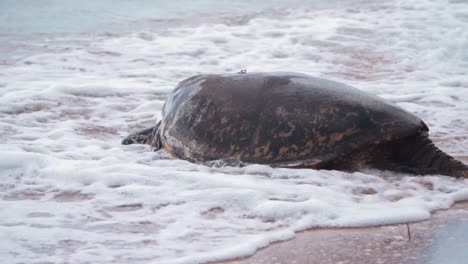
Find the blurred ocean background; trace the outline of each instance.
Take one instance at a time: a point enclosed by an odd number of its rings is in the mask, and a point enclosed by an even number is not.
[[[127,0],[78,1],[58,0],[40,0],[36,1],[26,0],[5,0],[0,2],[0,39],[2,43],[2,56],[12,57],[30,54],[32,47],[24,47],[24,49],[18,49],[17,44],[62,36],[79,35],[120,34],[171,27],[172,23],[184,21],[190,25],[217,20],[221,23],[223,18],[251,15],[292,7],[307,8],[330,6],[334,4],[347,2],[338,0],[328,1],[311,1],[295,0],[289,1],[273,0],[261,2],[255,1],[200,0],[196,2],[185,0],[172,1],[150,0],[141,0],[137,1]]]
[[[122,146],[120,142],[129,132],[154,125],[160,118],[161,108],[168,93],[183,79],[201,73],[233,73],[245,68],[249,71],[295,71],[343,82],[378,95],[416,114],[429,125],[431,137],[443,150],[468,163],[468,2],[460,0],[373,1],[369,0],[329,1],[217,1],[211,0],[189,1],[134,1],[0,0],[0,7],[0,188],[0,258],[9,263],[198,263],[249,255],[272,242],[289,239],[298,231],[316,227],[367,226],[398,223],[428,219],[434,210],[448,208],[455,202],[468,199],[468,182],[438,175],[421,177],[372,170],[352,173],[333,171],[275,169],[262,165],[210,167],[172,159],[165,151],[152,152],[149,146],[136,145]]]

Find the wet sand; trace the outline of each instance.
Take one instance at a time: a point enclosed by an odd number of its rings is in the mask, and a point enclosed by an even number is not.
[[[281,264],[285,263],[296,264],[361,263],[359,264],[376,263],[422,263],[446,264],[451,263],[468,263],[468,246],[468,202],[454,204],[449,210],[441,210],[434,213],[430,220],[415,223],[361,228],[328,228],[309,230],[297,233],[294,239],[287,241],[275,243],[265,248],[258,250],[253,256],[217,263],[221,264]]]

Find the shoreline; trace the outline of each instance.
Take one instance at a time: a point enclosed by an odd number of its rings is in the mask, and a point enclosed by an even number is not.
[[[430,219],[418,222],[371,227],[345,228],[319,228],[297,232],[295,237],[291,240],[276,242],[258,250],[250,256],[217,262],[209,262],[213,264],[264,264],[271,263],[280,264],[284,263],[299,264],[307,263],[320,264],[338,263],[342,264],[349,263],[406,263],[410,264],[419,263],[459,263],[454,259],[450,259],[453,253],[446,253],[453,249],[452,243],[459,243],[456,236],[462,236],[462,243],[468,244],[468,238],[464,239],[463,233],[468,235],[468,201],[456,203],[448,209],[444,209],[433,212]],[[468,253],[459,252],[463,257],[468,258]],[[462,232],[455,230],[453,226],[459,226]],[[445,262],[440,262],[442,257]]]

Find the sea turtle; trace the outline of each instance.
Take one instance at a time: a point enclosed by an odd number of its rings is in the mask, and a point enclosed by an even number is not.
[[[216,74],[198,75],[184,80],[174,89],[167,99],[162,110],[162,120],[153,127],[131,134],[121,142],[125,145],[136,143],[152,145],[156,151],[163,148],[175,157],[195,162],[202,162],[230,158],[234,158],[246,163],[257,163],[280,167],[348,170],[358,170],[366,167],[420,174],[440,174],[468,178],[468,166],[438,149],[428,137],[428,128],[424,122],[413,114],[378,97],[344,84],[297,73],[280,72],[266,73],[241,73],[234,74]]]

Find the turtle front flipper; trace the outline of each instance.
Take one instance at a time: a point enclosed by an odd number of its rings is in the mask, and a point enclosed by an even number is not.
[[[414,173],[421,174],[438,174],[456,177],[459,178],[468,178],[468,166],[462,162],[455,159],[438,148],[427,136],[427,134],[420,134],[415,136],[404,139],[397,143],[394,149],[394,157],[396,161],[405,166],[411,167],[414,171]]]
[[[121,144],[125,145],[136,144],[147,144],[151,145],[156,149],[154,150],[159,150],[161,147],[161,143],[158,132],[159,127],[161,123],[162,122],[157,122],[156,126],[139,131],[133,133],[129,135],[123,140],[122,140]]]

